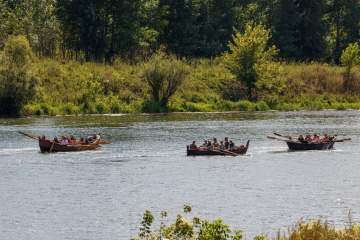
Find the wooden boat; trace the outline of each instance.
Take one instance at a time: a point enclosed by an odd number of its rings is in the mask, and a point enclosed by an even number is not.
[[[40,150],[42,153],[46,153],[46,152],[50,153],[55,152],[71,152],[86,151],[95,150],[101,148],[102,143],[103,144],[111,144],[110,142],[103,140],[99,139],[94,142],[90,144],[86,144],[62,145],[51,140],[34,136],[33,135],[22,132],[19,131],[19,133],[27,137],[38,141],[39,143]]]
[[[232,151],[228,150],[222,150],[224,151],[218,150],[209,150],[204,148],[190,149],[190,146],[187,146],[187,155],[190,156],[233,156],[244,155],[247,153],[249,146],[250,140],[248,140],[246,146],[242,148],[238,148],[238,149]]]
[[[53,142],[55,141],[39,139],[39,144],[40,150],[42,153],[46,153],[46,152],[50,153],[55,152],[69,152],[86,151],[95,150],[101,147],[100,143],[99,145],[99,140],[94,143],[90,144],[86,144],[66,145],[62,145],[58,143]]]
[[[340,142],[350,141],[352,139],[348,138],[349,139],[333,140],[324,142],[312,143],[314,142],[307,143],[309,142],[301,142],[297,140],[293,140],[293,138],[289,136],[284,136],[280,134],[276,133],[273,134],[276,136],[268,136],[269,139],[281,141],[286,142],[287,145],[290,151],[301,151],[322,150],[330,150],[334,148],[335,143]]]
[[[317,150],[330,150],[334,148],[335,142],[336,141],[332,141],[323,143],[304,143],[293,141],[288,140],[286,142],[288,146],[289,150],[294,151],[298,151]]]

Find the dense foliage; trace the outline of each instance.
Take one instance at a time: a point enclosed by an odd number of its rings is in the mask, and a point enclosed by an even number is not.
[[[30,71],[30,66],[32,59],[32,53],[28,42],[25,38],[20,36],[21,37],[11,37],[7,42],[4,49],[4,53],[1,59],[0,72],[0,115],[18,115],[23,105],[32,99],[35,93],[36,80],[32,75]]]
[[[359,50],[360,0],[175,0],[22,0],[0,0],[0,52],[1,56],[0,73],[1,114],[47,114],[108,113],[168,111],[220,111],[243,110],[287,110],[332,108],[336,109],[359,108],[360,97]],[[12,62],[16,60],[15,52],[10,49],[24,49],[28,52],[25,63],[17,66]]]
[[[280,49],[279,54],[282,58],[292,60],[321,60],[339,63],[341,54],[348,44],[359,41],[360,9],[360,2],[356,0],[262,0],[112,0],[101,1],[93,0],[28,0],[20,1],[0,0],[0,48],[4,46],[5,41],[9,35],[20,34],[25,35],[38,56],[58,56],[88,60],[112,62],[116,56],[120,56],[133,59],[141,55],[147,55],[157,49],[161,45],[167,46],[168,50],[177,55],[192,57],[209,57],[218,56],[228,49],[228,44],[236,30],[242,32],[248,24],[262,24],[271,30],[271,42]]]

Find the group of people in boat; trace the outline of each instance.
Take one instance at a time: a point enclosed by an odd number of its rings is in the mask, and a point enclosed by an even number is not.
[[[79,138],[81,139],[77,139],[72,135],[68,136],[54,137],[53,142],[57,144],[64,145],[81,145],[92,144],[99,140],[100,140],[100,135],[96,134],[89,136],[84,138],[84,137]],[[41,140],[47,140],[45,136],[43,136],[42,135]]]
[[[189,146],[190,150],[200,150],[207,151],[205,150],[211,151],[215,150],[224,151],[234,151],[245,147],[244,145],[236,146],[234,141],[228,139],[230,138],[226,137],[225,136],[224,140],[218,141],[217,138],[213,138],[213,140],[204,140],[204,142],[202,145],[198,146],[196,145],[196,141],[193,141],[191,145]]]
[[[336,135],[332,136],[330,136],[326,134],[322,136],[319,135],[315,133],[316,134],[308,134],[304,137],[303,135],[299,135],[298,139],[297,140],[301,143],[306,143],[308,144],[313,143],[317,144],[324,143],[328,143],[336,140]]]

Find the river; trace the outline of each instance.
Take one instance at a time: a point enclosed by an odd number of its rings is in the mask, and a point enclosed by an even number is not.
[[[133,115],[29,118],[13,119],[0,119],[0,211],[0,239],[13,240],[64,240],[96,240],[129,239],[136,234],[143,212],[149,208],[157,218],[161,210],[167,210],[172,221],[186,203],[192,206],[194,215],[210,219],[220,217],[233,228],[243,229],[248,239],[258,234],[274,235],[280,229],[285,230],[301,219],[323,218],[340,227],[347,223],[349,209],[354,222],[360,221],[360,111],[321,111],[314,112],[219,113],[197,114]],[[78,136],[98,132],[114,143],[94,152],[44,154],[39,153],[37,142],[17,134],[19,130],[40,135],[71,134]],[[268,140],[266,135],[276,132],[292,134],[310,132],[337,134],[352,138],[351,142],[339,143],[333,151],[288,152],[285,143]],[[185,146],[193,140],[201,141],[215,136],[220,139],[227,136],[239,143],[244,143],[250,138],[250,150],[246,156],[234,157],[186,157]]]

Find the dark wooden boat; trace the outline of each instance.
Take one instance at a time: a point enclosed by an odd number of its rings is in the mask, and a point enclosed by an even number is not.
[[[330,150],[334,148],[335,143],[340,142],[350,141],[351,139],[350,138],[346,139],[328,141],[324,142],[315,143],[309,142],[311,143],[296,141],[298,140],[292,140],[295,139],[289,136],[284,136],[280,134],[276,133],[273,134],[276,136],[268,136],[269,139],[281,141],[286,142],[290,151],[301,151],[322,150]]]
[[[101,146],[98,141],[94,143],[90,144],[86,144],[66,145],[62,145],[50,140],[45,140],[39,139],[39,144],[40,150],[42,153],[46,153],[46,152],[50,153],[55,152],[71,152],[86,151],[95,150],[101,147]]]
[[[238,148],[238,149],[232,151],[226,150],[223,151],[219,150],[211,150],[199,148],[195,149],[190,149],[190,146],[187,146],[187,155],[190,156],[233,156],[244,155],[247,153],[249,146],[250,140],[248,140],[246,146],[242,148]]]
[[[324,143],[304,143],[292,141],[286,141],[287,144],[289,148],[289,150],[294,151],[298,151],[317,150],[330,150],[334,148],[335,141],[332,141]]]

